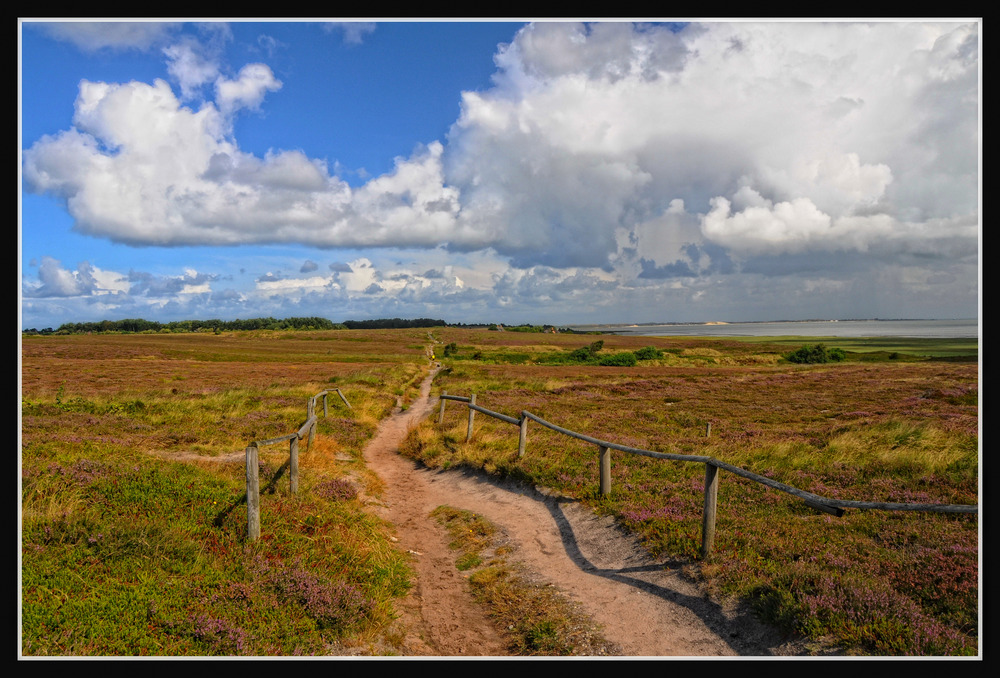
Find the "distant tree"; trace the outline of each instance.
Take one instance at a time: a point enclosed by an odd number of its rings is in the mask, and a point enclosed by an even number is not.
[[[350,329],[392,329],[415,328],[446,326],[446,321],[423,318],[411,319],[390,318],[392,319],[380,319],[360,321],[348,320],[344,321],[343,325]]]
[[[60,334],[106,333],[207,332],[237,331],[269,329],[276,330],[321,330],[346,329],[346,327],[321,317],[296,317],[279,320],[272,317],[225,321],[219,319],[174,321],[164,324],[143,319],[104,320],[96,322],[76,323],[64,323],[54,333]],[[49,334],[53,334],[52,328],[47,328]]]

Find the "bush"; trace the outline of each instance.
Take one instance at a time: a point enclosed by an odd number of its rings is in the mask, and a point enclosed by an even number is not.
[[[828,349],[822,344],[818,344],[814,346],[805,345],[795,351],[785,355],[785,359],[792,363],[805,364],[812,364],[843,361],[846,357],[845,350],[838,348]]]
[[[661,359],[663,356],[663,352],[659,349],[653,346],[648,346],[635,351],[635,356],[638,361],[646,360]]]
[[[581,362],[587,362],[592,361],[596,358],[596,354],[603,349],[604,340],[599,340],[586,347],[582,347],[571,352],[569,357],[573,360]]]
[[[637,364],[636,354],[631,352],[621,352],[604,357],[599,361],[599,365],[604,366],[633,366]]]

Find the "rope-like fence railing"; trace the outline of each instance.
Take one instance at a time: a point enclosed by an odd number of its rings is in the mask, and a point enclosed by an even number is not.
[[[801,499],[810,507],[839,517],[848,509],[937,512],[942,513],[978,513],[978,505],[876,502],[845,500],[820,496],[794,487],[732,465],[709,456],[692,455],[658,452],[637,448],[595,438],[561,427],[527,411],[522,411],[519,419],[477,406],[475,393],[468,397],[451,395],[444,391],[440,397],[439,425],[443,423],[446,400],[465,403],[469,410],[467,441],[472,441],[475,411],[519,426],[518,456],[523,457],[526,450],[528,420],[533,421],[553,431],[598,446],[600,481],[600,495],[608,495],[611,490],[611,450],[658,459],[705,464],[704,504],[701,554],[704,559],[711,553],[714,541],[719,469],[726,471]]]
[[[310,449],[315,439],[318,417],[316,413],[317,399],[322,398],[324,418],[328,416],[328,404],[327,397],[332,391],[324,390],[308,399],[306,421],[295,433],[268,439],[252,441],[246,448],[246,491],[248,540],[252,541],[260,538],[260,498],[259,475],[259,449],[265,446],[289,441],[289,460],[278,469],[278,474],[287,466],[289,470],[289,492],[295,495],[298,491],[299,468],[299,440],[306,439],[306,453]],[[350,410],[351,406],[339,388],[334,390]]]

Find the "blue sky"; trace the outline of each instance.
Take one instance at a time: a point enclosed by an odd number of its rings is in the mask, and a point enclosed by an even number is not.
[[[337,321],[378,317],[435,317],[453,322],[576,323],[891,317],[979,317],[981,83],[977,20],[925,22],[639,22],[184,22],[20,22],[20,284],[22,329],[91,320],[322,316]]]

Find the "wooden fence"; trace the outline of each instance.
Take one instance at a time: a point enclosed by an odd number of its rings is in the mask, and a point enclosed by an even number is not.
[[[519,426],[518,457],[524,457],[527,441],[527,424],[530,420],[559,433],[597,446],[601,496],[611,492],[611,450],[653,458],[676,461],[701,463],[705,464],[705,474],[701,557],[709,557],[714,544],[719,471],[721,469],[799,498],[811,508],[840,517],[847,508],[875,510],[940,512],[947,513],[978,513],[978,505],[964,505],[849,501],[825,497],[801,490],[731,465],[711,457],[657,452],[631,447],[590,437],[558,426],[526,411],[522,411],[519,419],[486,409],[476,404],[475,393],[468,397],[451,395],[444,391],[440,397],[439,424],[443,423],[446,400],[465,403],[469,411],[466,441],[471,441],[473,436],[474,416],[476,412]],[[710,428],[706,428],[706,435],[710,435]]]
[[[322,397],[323,413],[324,418],[328,416],[328,404],[327,397],[330,391],[325,390],[308,399],[306,422],[294,433],[270,439],[253,441],[246,447],[246,489],[248,540],[257,540],[260,533],[259,449],[264,446],[289,441],[289,458],[286,464],[289,468],[290,494],[298,493],[298,471],[299,441],[305,437],[307,453],[315,439],[315,433],[318,420],[316,413],[317,400]],[[350,410],[351,405],[338,387],[335,391]],[[278,472],[284,469],[284,464]]]

